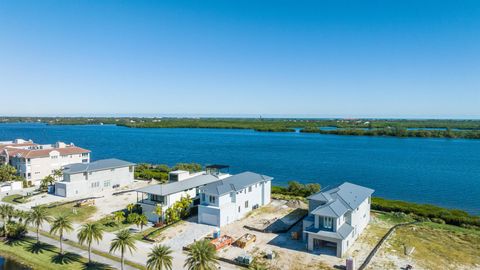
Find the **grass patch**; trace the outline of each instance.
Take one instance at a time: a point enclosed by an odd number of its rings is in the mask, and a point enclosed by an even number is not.
[[[121,230],[127,228],[133,224],[130,224],[125,221],[123,222],[116,222],[111,215],[108,216],[103,218],[97,221],[97,223],[101,224],[104,228],[106,232],[113,232]]]
[[[431,269],[456,269],[460,268],[473,269],[480,267],[480,231],[474,229],[470,229],[444,224],[438,224],[430,222],[424,222],[422,223],[404,227],[397,229],[389,241],[389,251],[400,257],[407,257],[404,253],[405,246],[410,247],[415,247],[414,252],[410,255],[416,262],[420,268]]]
[[[76,208],[75,203],[70,203],[62,205],[61,205],[49,208],[47,208],[47,212],[51,215],[53,216],[68,215],[71,219],[73,222],[77,222],[81,223],[86,221],[87,220],[95,213],[97,209],[96,206],[85,206],[77,207]]]
[[[35,239],[28,237],[24,238],[24,239],[8,243],[2,242],[0,244],[0,251],[3,257],[4,256],[23,263],[24,264],[33,269],[44,269],[48,270],[67,269],[71,270],[90,269],[87,265],[88,261],[84,258],[77,254],[71,253],[67,253],[61,256],[57,247],[44,243],[37,244]],[[112,269],[105,266],[96,268],[97,269]]]
[[[121,262],[120,258],[115,255],[95,249],[92,248],[92,253],[110,259],[114,261]],[[147,268],[146,267],[140,264],[127,260],[125,260],[125,265],[128,265],[138,269],[144,270]],[[71,241],[65,241],[64,243],[87,251],[88,249],[87,247],[79,244],[79,243]],[[57,236],[44,231],[40,231],[40,234],[46,237],[59,241],[59,237]]]
[[[271,196],[272,199],[283,200],[288,200],[286,201],[293,200],[298,200],[307,203],[307,199],[305,197],[299,196],[289,195],[274,193],[272,193]]]
[[[11,194],[13,195],[4,196],[6,197],[2,198],[2,202],[10,203],[13,204],[17,204],[24,203],[28,202],[28,199],[23,196],[19,194]]]

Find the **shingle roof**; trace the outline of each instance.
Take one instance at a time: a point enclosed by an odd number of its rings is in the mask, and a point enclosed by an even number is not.
[[[113,159],[108,159],[100,160],[89,163],[77,163],[68,165],[64,167],[63,174],[71,174],[87,172],[118,168],[135,165],[135,164],[130,162],[112,158]]]
[[[325,202],[312,211],[312,214],[320,215],[322,216],[339,217],[348,211],[356,208],[375,191],[374,190],[347,182],[345,182],[337,187],[326,191],[320,192],[309,197],[307,199]]]
[[[251,172],[247,172],[249,171],[234,175],[218,181],[211,183],[207,185],[203,188],[203,192],[210,194],[221,195],[228,193],[232,191],[238,191],[243,189],[250,185],[264,181],[269,181],[273,179],[272,177]]]
[[[153,185],[141,188],[135,191],[140,192],[152,194],[159,195],[163,196],[176,193],[208,184],[219,180],[218,178],[212,175],[208,174],[204,174],[176,182],[173,182],[165,184],[161,184]]]

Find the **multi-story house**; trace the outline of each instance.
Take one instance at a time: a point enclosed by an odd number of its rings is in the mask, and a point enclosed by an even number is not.
[[[219,180],[229,176],[229,174],[211,173],[209,171],[205,172],[191,173],[187,171],[178,170],[169,173],[169,182],[164,184],[151,185],[137,190],[137,203],[141,206],[143,214],[147,216],[148,220],[155,223],[164,221],[166,210],[172,206],[176,202],[187,196],[193,200],[192,206],[197,206],[199,201],[199,188],[205,185]],[[156,210],[159,206],[162,210],[161,216],[158,215]]]
[[[63,180],[55,183],[55,194],[64,197],[76,197],[85,196],[108,189],[122,187],[133,183],[134,179],[134,168],[135,164],[125,161],[117,159],[105,159],[87,163],[79,163],[67,165],[64,167],[63,174]]]
[[[368,224],[370,219],[371,195],[375,190],[346,182],[337,187],[326,191],[322,191],[308,197],[309,205],[309,215],[303,220],[303,238],[307,245],[307,249],[314,252],[332,254],[341,258],[352,245]]]
[[[272,177],[266,176],[251,172],[243,172],[208,184],[200,188],[200,204],[198,207],[198,223],[213,225],[219,227],[229,224],[246,216],[246,214],[252,210],[270,203],[271,183]]]
[[[54,144],[39,145],[29,141],[17,141],[16,143],[1,147],[0,156],[2,161],[15,167],[19,175],[23,177],[32,185],[40,185],[42,179],[49,175],[53,174],[53,172],[67,165],[77,163],[90,163],[90,151],[73,145],[74,144],[66,144],[62,142],[58,142]]]

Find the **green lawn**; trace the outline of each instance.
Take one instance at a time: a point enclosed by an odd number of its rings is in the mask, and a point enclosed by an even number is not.
[[[2,198],[2,201],[7,203],[18,204],[19,202],[13,200],[17,199],[19,199],[20,203],[24,203],[28,201],[28,199],[22,199],[23,197],[22,195],[16,194],[11,194],[13,195],[4,196],[6,197]]]
[[[4,256],[23,263],[24,264],[33,269],[52,270],[63,269],[67,270],[100,269],[112,269],[105,265],[99,264],[88,266],[86,259],[77,254],[71,253],[67,253],[61,256],[57,247],[44,243],[37,244],[35,239],[27,237],[24,239],[8,243],[4,242],[0,242],[0,253]]]
[[[47,210],[49,214],[53,216],[68,215],[71,219],[73,222],[77,222],[82,223],[89,219],[93,213],[97,210],[96,206],[89,206],[75,207],[75,203],[69,203],[67,204],[58,206],[50,208]]]
[[[106,232],[113,232],[118,231],[124,229],[128,227],[133,224],[127,224],[129,223],[123,222],[119,223],[114,221],[112,216],[107,216],[97,221],[97,223],[102,224]]]

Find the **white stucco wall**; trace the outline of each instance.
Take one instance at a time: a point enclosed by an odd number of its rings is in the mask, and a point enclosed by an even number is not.
[[[201,204],[210,206],[206,207],[199,206],[199,222],[202,222],[204,213],[208,215],[212,213],[211,207],[215,207],[220,209],[214,213],[218,215],[218,224],[212,224],[221,227],[244,217],[257,205],[260,207],[267,204],[271,201],[270,193],[271,189],[271,181],[267,181],[262,183],[257,183],[236,192],[224,194],[219,197],[211,194],[205,193],[205,200],[203,200],[203,195],[199,196],[202,198]],[[216,196],[215,203],[211,203],[208,196]]]
[[[133,168],[130,172],[130,165],[125,167],[89,172],[87,176],[82,173],[68,174],[67,172],[64,176],[64,181],[58,182],[55,184],[56,188],[56,195],[63,196],[61,189],[65,189],[65,197],[80,196],[89,196],[93,194],[107,189],[111,189],[115,185],[125,186],[133,182],[134,178]]]

